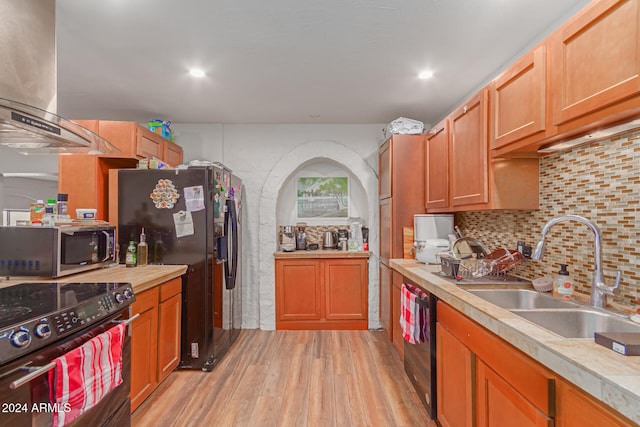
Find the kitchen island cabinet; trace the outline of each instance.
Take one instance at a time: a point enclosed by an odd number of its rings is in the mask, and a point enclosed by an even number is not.
[[[296,252],[279,252],[275,253],[276,311],[276,329],[368,329],[368,264],[369,252],[321,251],[298,251]]]
[[[591,339],[566,339],[533,324],[514,313],[494,305],[466,291],[465,286],[453,284],[437,275],[438,267],[421,264],[414,260],[394,259],[390,263],[393,270],[408,278],[439,299],[437,329],[439,405],[444,403],[444,420],[449,419],[449,425],[463,425],[470,420],[456,411],[471,411],[471,420],[478,425],[495,424],[503,412],[508,411],[525,425],[566,426],[583,425],[640,425],[640,361],[634,357],[625,357],[597,344]],[[461,385],[466,381],[471,383],[471,405],[458,403],[470,395]],[[470,358],[459,357],[468,350]],[[457,340],[458,345],[446,344],[453,340]],[[459,374],[465,370],[471,374]]]

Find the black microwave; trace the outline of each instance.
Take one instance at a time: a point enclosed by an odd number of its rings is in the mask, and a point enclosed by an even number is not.
[[[27,226],[23,227],[0,227],[0,276],[22,276],[57,277],[103,267],[112,263],[117,262],[115,246],[115,227],[107,225],[89,225],[85,226],[68,226],[46,227]]]

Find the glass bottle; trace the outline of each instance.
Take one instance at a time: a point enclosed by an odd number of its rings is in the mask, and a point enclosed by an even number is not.
[[[136,267],[137,263],[137,251],[135,243],[132,239],[128,246],[126,251],[125,262],[126,267]]]
[[[148,262],[148,246],[146,242],[146,236],[144,232],[144,228],[143,227],[140,236],[140,241],[137,247],[137,266],[146,266]]]

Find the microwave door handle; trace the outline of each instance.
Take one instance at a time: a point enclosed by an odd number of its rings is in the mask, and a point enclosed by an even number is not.
[[[101,232],[105,235],[106,243],[105,258],[100,262],[105,262],[112,258],[112,251],[110,233],[104,230]]]

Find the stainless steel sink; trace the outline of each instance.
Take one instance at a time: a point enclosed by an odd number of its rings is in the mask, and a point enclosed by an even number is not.
[[[468,289],[467,291],[495,305],[509,310],[516,309],[558,308],[573,308],[578,305],[573,302],[561,300],[553,297],[533,290],[525,289]]]
[[[603,312],[587,309],[539,309],[535,310],[510,310],[514,313],[550,331],[567,338],[589,338],[594,339],[594,332],[640,332],[640,325],[634,323],[621,317]]]

